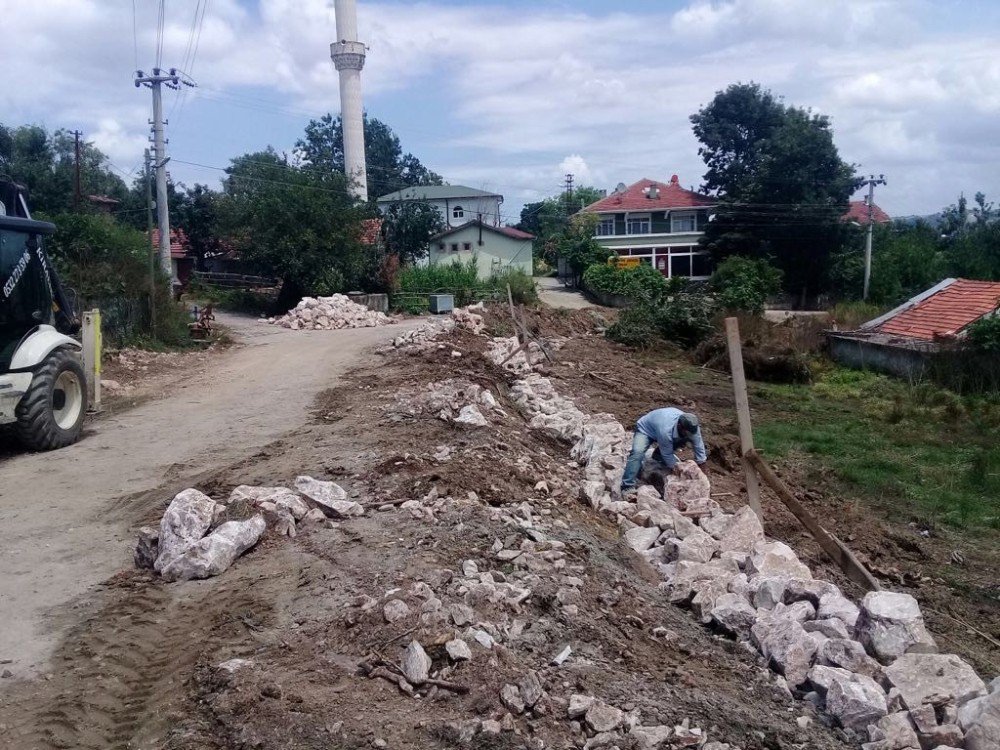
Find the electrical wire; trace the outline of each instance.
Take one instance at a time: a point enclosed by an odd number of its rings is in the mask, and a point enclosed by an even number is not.
[[[156,67],[160,69],[162,62],[162,54],[164,37],[165,17],[165,0],[159,0],[157,28],[156,61]]]
[[[136,0],[132,0],[132,9],[133,31],[135,70],[139,70],[139,64],[137,30],[137,19]]]

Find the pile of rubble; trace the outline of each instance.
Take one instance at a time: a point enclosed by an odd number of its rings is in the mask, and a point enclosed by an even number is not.
[[[168,506],[158,528],[142,527],[134,554],[136,567],[153,569],[168,581],[200,579],[219,575],[229,568],[238,557],[256,545],[268,527],[279,535],[295,537],[297,522],[319,522],[329,518],[341,520],[364,514],[363,506],[347,498],[347,493],[337,484],[300,475],[294,482],[297,492],[285,487],[258,487],[242,485],[235,488],[226,503],[216,501],[196,489],[187,489],[177,494]]]
[[[376,327],[390,324],[394,321],[383,313],[370,310],[364,306],[353,302],[346,296],[339,293],[328,297],[305,297],[291,310],[283,316],[267,319],[268,323],[277,325],[294,330],[330,330],[348,328]]]
[[[609,415],[586,415],[556,391],[550,380],[533,372],[513,384],[511,397],[535,427],[573,444],[571,455],[586,469],[581,494],[593,508],[616,516],[627,544],[645,557],[664,577],[663,589],[673,603],[692,608],[696,616],[756,650],[784,679],[788,687],[824,710],[845,729],[867,737],[866,750],[892,750],[964,747],[969,750],[1000,746],[1000,692],[989,693],[972,668],[957,656],[940,654],[925,627],[916,600],[906,594],[878,591],[867,594],[859,609],[832,583],[813,579],[811,571],[786,544],[766,539],[758,518],[748,507],[734,514],[725,513],[710,497],[710,481],[692,461],[682,465],[681,476],[666,483],[666,497],[647,484],[631,499],[618,497],[627,437],[623,427]]]
[[[414,393],[402,393],[397,395],[397,401],[401,413],[412,416],[423,415],[433,415],[443,421],[475,427],[485,427],[489,422],[485,415],[494,414],[505,417],[505,413],[501,408],[490,390],[464,379],[448,379],[429,384],[423,389]]]

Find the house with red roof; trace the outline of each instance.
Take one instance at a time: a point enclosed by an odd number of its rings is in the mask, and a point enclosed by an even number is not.
[[[848,222],[859,224],[863,226],[867,226],[869,221],[869,215],[868,204],[864,199],[857,201],[850,201],[848,211],[843,215],[842,220]],[[872,206],[872,221],[876,224],[886,224],[892,221],[891,217],[880,207],[873,203]]]
[[[170,233],[170,254],[172,273],[172,278],[182,286],[186,286],[190,280],[194,267],[195,259],[190,253],[190,244],[185,232],[178,228],[171,228]],[[152,241],[154,252],[159,254],[160,233],[157,229],[152,232]]]
[[[629,186],[622,185],[609,195],[583,209],[584,213],[597,214],[598,220],[595,239],[605,248],[623,258],[632,258],[651,265],[667,277],[677,276],[694,279],[706,279],[712,273],[710,254],[697,245],[716,203],[714,198],[682,187],[676,174],[669,181],[641,180]]]
[[[532,242],[535,236],[512,227],[499,226],[477,219],[439,233],[430,239],[428,262],[432,265],[439,263],[449,264],[456,261],[466,263],[475,256],[479,278],[488,278],[495,273],[518,269],[531,276],[533,268]]]
[[[1000,303],[1000,282],[948,278],[890,311],[862,325],[857,331],[833,332],[829,335],[832,356],[838,361],[849,366],[871,369],[907,377],[920,377],[926,369],[929,356],[961,341],[970,325],[984,317],[997,314]]]

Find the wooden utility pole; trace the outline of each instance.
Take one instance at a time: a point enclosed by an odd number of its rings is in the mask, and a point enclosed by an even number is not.
[[[757,475],[746,459],[746,454],[754,448],[748,397],[745,378],[738,321],[735,317],[728,317],[725,321],[726,335],[738,422],[742,454],[741,458],[747,490],[749,504],[763,524],[763,518],[760,502],[760,489]]]

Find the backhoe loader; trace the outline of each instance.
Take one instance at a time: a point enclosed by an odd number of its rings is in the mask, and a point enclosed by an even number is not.
[[[72,444],[79,439],[87,409],[87,384],[81,360],[82,345],[71,335],[79,332],[80,324],[43,246],[43,238],[55,232],[54,224],[32,220],[22,186],[0,179],[0,430],[11,431],[26,448],[39,451],[56,449]]]

